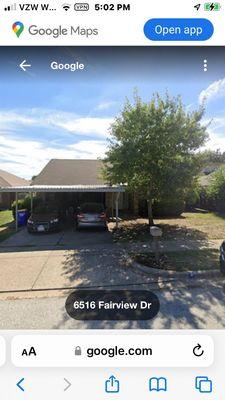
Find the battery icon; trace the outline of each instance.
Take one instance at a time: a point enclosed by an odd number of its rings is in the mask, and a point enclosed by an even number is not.
[[[217,2],[216,3],[212,3],[208,2],[210,3],[205,3],[204,6],[204,10],[207,11],[220,11],[221,7],[221,4]]]

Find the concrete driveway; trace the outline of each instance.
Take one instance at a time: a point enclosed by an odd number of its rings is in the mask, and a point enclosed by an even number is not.
[[[53,296],[58,292],[67,289],[79,287],[123,286],[136,283],[137,279],[136,274],[127,263],[125,253],[121,247],[113,243],[111,233],[103,231],[80,231],[68,230],[59,233],[44,235],[29,235],[25,229],[19,232],[5,241],[0,246],[0,298],[13,295],[13,298],[42,295],[49,296]],[[34,294],[33,290],[41,292]]]

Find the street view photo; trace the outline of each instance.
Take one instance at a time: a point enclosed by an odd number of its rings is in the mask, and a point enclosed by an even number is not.
[[[225,61],[225,55],[222,48],[141,47],[21,48],[1,48],[0,83],[0,329],[225,329]],[[128,309],[127,304],[137,304],[140,300],[144,310]],[[102,309],[94,308],[98,302]]]

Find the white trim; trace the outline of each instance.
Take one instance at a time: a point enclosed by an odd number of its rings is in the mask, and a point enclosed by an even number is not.
[[[4,187],[0,187],[0,193],[34,193],[49,192],[53,193],[58,192],[102,192],[107,193],[105,192],[113,193],[118,192],[118,193],[122,192],[126,192],[124,186],[120,186],[94,185],[63,185],[59,186],[53,185],[35,185],[33,186],[26,186]]]

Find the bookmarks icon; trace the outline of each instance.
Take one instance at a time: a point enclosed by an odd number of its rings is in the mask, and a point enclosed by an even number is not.
[[[153,378],[149,379],[149,391],[157,391],[155,392],[165,391],[166,393],[167,389],[167,379],[163,377],[151,377]]]

